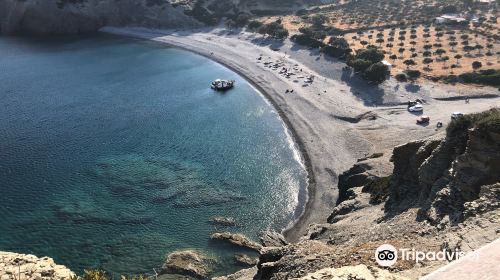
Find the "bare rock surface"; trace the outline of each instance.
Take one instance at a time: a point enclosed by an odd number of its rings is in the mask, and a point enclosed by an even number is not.
[[[404,280],[408,279],[408,278],[392,274],[385,270],[380,269],[376,267],[368,267],[365,265],[358,265],[354,266],[347,266],[339,268],[325,268],[300,278],[291,278],[294,280],[333,280],[331,279],[340,280],[350,280],[354,279],[373,280]]]
[[[22,254],[7,252],[0,252],[0,279],[5,280],[25,279],[48,280],[59,280],[68,279],[75,275],[70,269],[62,265],[57,265],[52,258],[44,257],[40,258],[29,254]]]
[[[265,230],[267,231],[262,231],[259,235],[259,237],[260,241],[263,246],[284,246],[288,244],[288,243],[284,236],[281,234],[277,232],[269,230]]]
[[[211,260],[202,254],[192,250],[187,250],[185,251],[177,251],[172,253],[168,255],[166,260],[162,268],[162,274],[176,274],[190,276],[198,279],[202,279],[206,278],[211,271],[210,264]]]
[[[253,257],[246,254],[236,254],[235,257],[236,262],[243,265],[248,266],[248,267],[257,265],[258,261],[258,258]]]
[[[228,276],[215,277],[211,279],[213,280],[246,280],[259,279],[255,277],[257,277],[258,269],[256,266],[250,268],[241,270],[233,274],[227,275]]]
[[[263,247],[259,244],[249,239],[245,236],[237,233],[224,232],[222,233],[215,233],[211,235],[211,239],[216,240],[226,241],[234,245],[258,251]]]

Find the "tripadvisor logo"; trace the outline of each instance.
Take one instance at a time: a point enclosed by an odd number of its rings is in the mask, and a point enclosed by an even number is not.
[[[400,248],[399,251],[393,246],[389,244],[383,244],[376,249],[375,254],[375,259],[377,263],[381,266],[386,267],[393,266],[398,259],[398,254],[400,260],[411,261],[418,263],[424,261],[448,261],[457,260],[465,256],[466,253],[457,249],[450,251],[444,250],[433,252],[435,251],[419,251],[414,249]]]
[[[383,244],[376,249],[375,253],[375,257],[376,261],[379,265],[384,267],[391,266],[395,264],[397,260],[397,251],[395,247],[389,244]]]

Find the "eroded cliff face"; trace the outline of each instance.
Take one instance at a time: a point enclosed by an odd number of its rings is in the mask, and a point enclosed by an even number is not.
[[[464,221],[466,217],[464,214],[466,203],[474,201],[480,198],[482,193],[488,192],[489,187],[500,181],[500,131],[493,129],[483,130],[479,127],[473,126],[449,130],[446,138],[441,141],[425,141],[409,143],[395,148],[393,156],[394,166],[394,172],[388,186],[389,197],[384,209],[389,213],[396,214],[413,207],[419,208],[417,219],[427,221],[434,225],[441,223],[455,225]]]
[[[158,28],[196,27],[201,25],[198,21],[184,14],[184,10],[182,6],[173,7],[168,1],[156,0],[0,0],[0,30],[2,34],[26,33],[31,34],[76,34],[95,31],[104,25],[115,26],[136,26]]]
[[[352,279],[364,270],[364,265],[372,274],[366,279],[391,279],[418,278],[442,266],[447,262],[431,261],[418,264],[408,261],[398,261],[389,272],[379,268],[373,255],[377,247],[387,242],[398,248],[417,248],[424,251],[459,250],[467,252],[478,248],[500,237],[498,226],[500,222],[500,109],[493,109],[486,112],[467,116],[451,123],[445,138],[411,142],[394,148],[392,156],[379,153],[363,159],[339,177],[339,199],[327,223],[310,226],[308,234],[295,244],[262,248],[254,279],[324,279],[331,279],[325,274],[340,275],[339,279]],[[235,274],[222,279],[248,279],[247,275]]]

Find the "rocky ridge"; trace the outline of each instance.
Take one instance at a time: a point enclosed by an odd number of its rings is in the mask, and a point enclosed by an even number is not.
[[[76,274],[64,266],[55,264],[53,258],[45,257],[40,258],[29,254],[22,254],[6,252],[0,252],[0,279],[5,280],[25,279],[44,280],[57,280],[68,279]]]
[[[141,1],[128,0],[27,0],[23,1],[17,0],[1,0],[0,5],[0,34],[26,33],[30,34],[45,35],[77,34],[96,31],[103,26],[136,26],[158,28],[196,27],[202,24],[196,20],[185,14],[182,6],[175,6],[166,1],[140,0]]]

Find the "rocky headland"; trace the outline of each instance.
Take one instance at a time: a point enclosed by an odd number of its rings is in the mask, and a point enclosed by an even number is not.
[[[62,265],[57,265],[52,258],[46,257],[42,257],[40,258],[36,256],[28,254],[22,254],[7,252],[0,252],[0,279],[5,280],[18,280],[22,279],[45,280],[58,280],[69,279],[75,275],[71,270]]]
[[[166,1],[140,0],[142,1],[126,0],[24,0],[1,0],[0,5],[0,34],[20,34],[53,35],[63,35],[93,32],[104,26],[138,26],[160,28],[194,27],[203,25],[198,21],[184,13],[185,8],[181,6],[175,6]]]
[[[417,279],[447,262],[431,261],[420,262],[402,261],[389,269],[380,271],[375,261],[374,252],[379,245],[389,243],[398,248],[416,248],[423,251],[458,250],[469,252],[500,237],[500,174],[500,109],[492,109],[485,112],[466,116],[453,122],[448,126],[446,135],[443,139],[435,138],[412,142],[395,147],[391,156],[377,155],[364,158],[339,177],[339,199],[327,223],[311,225],[308,234],[298,242],[290,245],[262,247],[254,279],[351,279],[355,276],[364,279]],[[241,277],[236,274],[223,279],[249,279],[247,274]]]
[[[397,84],[392,80],[376,87],[366,86],[341,69],[344,64],[313,58],[308,50],[297,50],[296,46],[280,45],[281,51],[271,50],[268,45],[256,46],[259,38],[248,36],[243,40],[227,36],[207,32],[149,33],[141,29],[107,31],[113,33],[164,42],[209,56],[248,77],[271,100],[293,132],[301,149],[308,158],[308,168],[312,176],[308,210],[287,238],[276,232],[262,233],[260,245],[234,232],[215,233],[212,238],[257,251],[259,255],[256,266],[252,257],[237,255],[235,259],[247,264],[248,268],[231,275],[215,278],[219,280],[276,279],[415,279],[441,266],[444,262],[401,262],[389,269],[379,269],[374,258],[374,251],[381,243],[389,243],[398,248],[418,248],[422,250],[473,250],[500,237],[500,182],[500,134],[498,109],[468,116],[457,121],[449,122],[449,111],[456,109],[466,113],[482,111],[498,103],[497,99],[482,99],[486,94],[497,96],[491,88],[471,89],[469,94],[478,98],[471,104],[465,104],[442,86]],[[0,2],[1,33],[70,34],[94,31],[104,26],[141,26],[159,28],[195,27],[203,24],[186,14],[183,7],[160,1],[102,0],[45,1],[39,0],[5,0]],[[161,271],[161,276],[176,275],[198,279],[210,278],[215,261],[200,252],[189,250],[169,253]],[[257,63],[258,54],[270,63],[283,60],[319,77],[315,83],[303,88]],[[429,127],[415,127],[415,116],[407,114],[405,104],[409,96],[425,99],[426,111],[432,118],[450,124],[446,132]],[[6,271],[19,266],[9,256],[0,262],[0,280],[13,279]],[[51,261],[52,273],[41,279],[61,279],[58,266]],[[218,217],[209,222],[227,226],[233,225],[235,221]],[[332,72],[343,76],[339,79],[327,79]],[[284,89],[294,89],[294,94],[285,94]],[[18,255],[22,260],[32,256]]]

